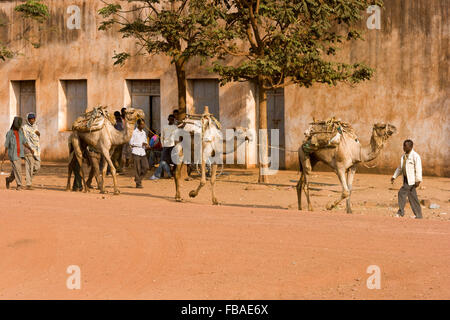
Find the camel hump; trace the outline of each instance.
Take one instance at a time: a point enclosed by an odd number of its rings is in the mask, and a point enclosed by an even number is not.
[[[96,131],[102,129],[106,122],[112,120],[107,110],[107,106],[96,106],[90,111],[86,112],[79,117],[75,120],[72,126],[72,130],[83,132],[87,132]]]
[[[304,132],[305,137],[304,144],[309,150],[312,150],[322,148],[336,147],[340,144],[341,137],[344,133],[356,139],[357,137],[351,125],[347,123],[333,117],[326,120],[315,120],[311,122],[309,128]]]

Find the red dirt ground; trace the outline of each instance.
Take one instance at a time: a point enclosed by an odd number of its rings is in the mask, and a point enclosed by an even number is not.
[[[217,196],[223,205],[211,206],[209,184],[196,199],[186,199],[186,203],[174,203],[174,185],[172,180],[144,181],[144,189],[135,189],[131,176],[132,169],[118,179],[122,193],[119,197],[111,194],[64,192],[66,170],[62,165],[48,164],[34,180],[36,189],[32,191],[5,190],[3,175],[0,179],[0,299],[114,299],[422,299],[450,299],[450,201],[450,178],[425,177],[419,197],[440,205],[440,209],[423,208],[425,220],[413,220],[408,206],[406,218],[395,218],[397,190],[400,186],[400,178],[392,187],[387,175],[357,174],[353,199],[354,214],[345,214],[343,208],[330,212],[324,211],[325,204],[339,195],[338,179],[331,173],[315,173],[313,177],[313,202],[316,212],[297,211],[294,184],[299,175],[293,171],[284,171],[271,178],[268,186],[257,185],[256,171],[231,169],[217,181]],[[81,270],[81,290],[69,290],[66,286],[68,265],[78,265]],[[378,265],[381,270],[381,290],[369,290],[366,285],[368,265]],[[183,183],[182,193],[185,198],[198,180]]]

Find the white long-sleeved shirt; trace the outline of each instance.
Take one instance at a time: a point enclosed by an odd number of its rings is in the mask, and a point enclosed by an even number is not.
[[[179,128],[175,125],[167,125],[163,127],[161,136],[162,146],[165,147],[171,147],[175,145],[175,131]]]
[[[419,155],[413,150],[411,151],[406,159],[405,169],[408,185],[413,185],[417,182],[422,182],[422,168],[421,159]],[[398,177],[402,173],[402,169],[404,164],[404,157],[403,155],[400,162],[400,166],[396,170],[393,176],[394,179]]]
[[[140,131],[137,127],[133,132],[131,139],[129,143],[131,147],[132,151],[131,149],[132,154],[138,155],[141,156],[145,156],[146,154],[145,150],[142,146],[143,143],[147,143],[147,135],[145,131],[144,130]]]

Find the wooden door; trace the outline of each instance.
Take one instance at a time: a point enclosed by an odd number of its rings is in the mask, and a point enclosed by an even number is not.
[[[67,107],[67,128],[71,128],[74,121],[81,115],[86,111],[88,105],[87,100],[87,80],[65,80],[65,87]]]
[[[275,151],[279,151],[279,161],[280,169],[285,168],[285,137],[284,114],[284,88],[273,90],[269,90],[267,93],[267,118],[269,145],[271,145],[271,133],[270,129],[279,129],[279,145],[277,150],[270,148],[269,152]]]
[[[160,80],[131,80],[131,106],[134,108],[138,108],[143,110],[145,114],[145,120],[148,127],[160,130],[161,121],[160,116]]]
[[[20,91],[19,110],[19,114],[25,121],[26,119],[26,115],[30,112],[36,112],[36,104],[35,85],[35,81],[33,80],[31,81],[20,81]]]
[[[193,101],[195,113],[202,114],[205,106],[209,106],[209,112],[215,116],[220,121],[219,98],[219,84],[218,80],[214,79],[194,79],[193,82]]]

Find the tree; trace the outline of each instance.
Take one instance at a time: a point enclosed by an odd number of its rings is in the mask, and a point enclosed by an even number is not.
[[[257,85],[259,101],[259,129],[267,129],[267,90],[285,87],[292,84],[309,87],[316,83],[336,85],[340,82],[355,84],[371,78],[373,70],[362,63],[341,63],[335,53],[346,42],[362,39],[360,27],[363,11],[375,1],[363,0],[222,0],[219,13],[224,21],[215,31],[214,35],[218,42],[219,59],[229,55],[240,57],[240,61],[235,65],[225,65],[221,59],[215,62],[212,70],[220,75],[222,85],[231,81],[251,81]],[[259,141],[259,154],[264,163],[260,165],[259,183],[267,183],[269,178],[266,174],[268,154],[267,136]]]
[[[180,115],[186,114],[186,64],[192,57],[202,57],[202,62],[208,57],[212,57],[215,47],[207,31],[217,25],[217,10],[207,4],[212,1],[204,0],[127,0],[122,2],[131,3],[133,7],[123,9],[120,4],[108,4],[103,8],[99,10],[99,14],[106,19],[100,24],[99,30],[105,30],[117,24],[124,38],[133,38],[137,40],[138,53],[144,50],[149,54],[165,54],[171,58],[171,63],[175,65],[178,85],[178,100]],[[122,64],[131,56],[131,52],[121,52],[114,55],[115,64]]]
[[[41,24],[48,19],[49,15],[48,7],[39,0],[29,0],[25,3],[20,5],[15,6],[15,11],[19,13],[24,20],[29,21],[35,21]],[[10,42],[4,42],[0,41],[0,60],[4,61],[13,57],[18,54],[18,51],[13,50],[9,48]],[[26,27],[19,36],[19,38],[23,39],[32,44],[36,49],[41,45],[37,42],[34,42],[26,36],[31,32],[32,28],[30,27]],[[5,27],[8,25],[4,22],[0,21],[0,27]]]

